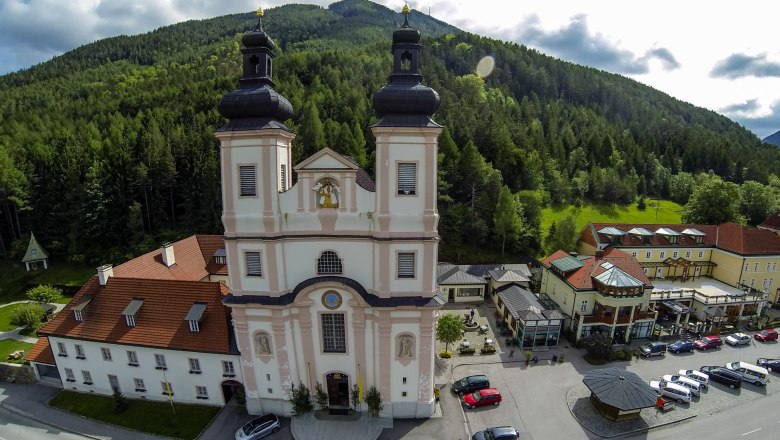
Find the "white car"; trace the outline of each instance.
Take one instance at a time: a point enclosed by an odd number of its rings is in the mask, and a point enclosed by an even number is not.
[[[742,333],[735,333],[725,338],[725,342],[730,345],[734,346],[743,345],[749,345],[753,339],[749,335]]]
[[[256,440],[276,432],[280,430],[280,423],[278,417],[273,414],[267,414],[254,419],[242,426],[235,434],[235,440]]]
[[[649,385],[656,390],[659,394],[679,403],[690,403],[692,396],[690,390],[680,385],[673,383],[661,381],[650,381]]]
[[[672,383],[677,384],[689,389],[694,397],[699,397],[702,389],[702,384],[696,381],[685,376],[677,375],[663,375],[663,381]]]
[[[700,371],[696,370],[679,370],[678,373],[680,376],[684,376],[694,380],[700,383],[704,389],[707,387],[709,382],[709,375]]]

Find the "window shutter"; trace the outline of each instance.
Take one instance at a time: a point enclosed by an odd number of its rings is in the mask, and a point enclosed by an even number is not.
[[[412,253],[398,253],[398,259],[397,263],[398,269],[397,268],[398,278],[414,278],[415,274],[415,255]]]
[[[398,163],[398,178],[398,195],[412,195],[416,194],[416,163]]]
[[[260,252],[246,252],[245,255],[247,271],[247,276],[262,276],[262,265],[261,256]]]
[[[283,192],[287,190],[287,181],[286,168],[286,164],[281,164],[280,175],[281,187],[281,191]]]
[[[255,165],[250,165],[252,166],[247,165],[247,166],[239,166],[240,180],[240,196],[256,196],[256,180]]]

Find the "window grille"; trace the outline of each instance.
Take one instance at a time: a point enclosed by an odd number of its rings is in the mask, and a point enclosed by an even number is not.
[[[281,164],[280,169],[280,173],[281,191],[286,191],[287,189],[287,175],[286,164]]]
[[[239,167],[240,181],[240,196],[257,196],[256,187],[256,174],[254,165],[248,165]]]
[[[317,271],[318,275],[331,274],[342,274],[343,272],[342,264],[341,260],[335,252],[331,251],[323,251],[318,259],[317,267]]]
[[[346,353],[345,329],[344,314],[321,314],[323,338],[323,351],[333,353]]]

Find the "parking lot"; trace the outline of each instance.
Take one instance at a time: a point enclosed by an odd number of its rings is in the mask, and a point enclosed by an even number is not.
[[[461,431],[454,438],[463,438],[491,426],[512,425],[522,434],[521,438],[594,438],[609,437],[681,421],[687,418],[709,416],[733,407],[780,391],[780,375],[770,372],[770,383],[765,387],[758,387],[744,382],[741,389],[733,390],[718,383],[712,383],[704,393],[689,404],[675,404],[675,409],[665,413],[659,413],[653,408],[643,410],[642,420],[632,426],[626,422],[616,423],[608,421],[597,414],[588,401],[589,392],[582,382],[583,375],[589,370],[606,367],[625,368],[646,380],[657,380],[667,374],[676,374],[681,369],[698,369],[704,365],[719,365],[738,360],[755,363],[757,357],[780,357],[780,346],[777,342],[757,343],[737,347],[725,346],[716,349],[679,354],[668,354],[663,357],[609,363],[603,366],[590,365],[583,360],[584,350],[575,349],[562,344],[558,350],[538,353],[540,360],[538,365],[525,366],[525,359],[508,358],[506,351],[501,351],[491,359],[484,357],[455,357],[448,362],[453,380],[476,373],[488,375],[492,385],[502,393],[503,401],[500,405],[473,409],[464,409],[457,398],[445,387],[442,394],[441,405],[448,432]],[[564,353],[566,361],[562,364],[551,362],[552,354]]]

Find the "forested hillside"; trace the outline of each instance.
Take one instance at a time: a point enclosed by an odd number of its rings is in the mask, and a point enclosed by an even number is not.
[[[226,122],[215,109],[222,95],[236,88],[240,67],[240,36],[256,24],[253,12],[178,24],[139,36],[110,38],[77,49],[31,69],[0,77],[0,252],[24,250],[30,230],[52,252],[80,262],[116,263],[167,240],[192,233],[221,233],[221,204],[218,144],[211,133]],[[446,128],[440,140],[440,198],[442,259],[463,258],[464,250],[540,254],[540,213],[544,204],[589,201],[631,203],[637,195],[670,198],[684,204],[705,172],[739,184],[755,180],[762,188],[780,188],[780,150],[761,143],[755,136],[727,118],[677,100],[626,78],[556,60],[520,45],[505,43],[462,32],[415,11],[409,21],[423,33],[423,81],[439,92],[442,104],[434,119]],[[385,83],[391,69],[391,31],[403,21],[402,15],[364,0],[346,0],[324,9],[315,6],[289,5],[267,10],[262,25],[278,44],[275,72],[276,89],[291,101],[296,115],[286,124],[296,133],[295,162],[326,146],[354,157],[372,173],[373,138],[369,128],[375,121],[370,96]],[[497,64],[485,80],[473,74],[478,61],[491,54]]]

